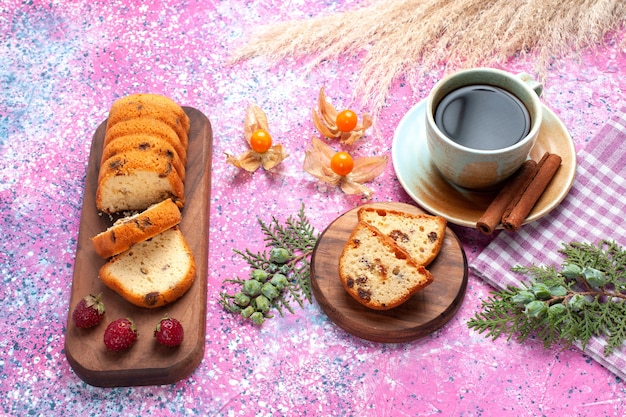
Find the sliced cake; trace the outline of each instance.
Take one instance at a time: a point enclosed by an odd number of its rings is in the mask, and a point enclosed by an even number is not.
[[[118,220],[110,227],[92,238],[92,242],[95,250],[98,255],[106,259],[129,249],[134,245],[149,239],[166,230],[180,223],[181,219],[181,213],[178,207],[170,198],[160,203],[154,204],[146,210],[131,216],[124,217]]]
[[[103,162],[115,155],[130,151],[139,151],[150,152],[165,157],[169,160],[183,182],[185,179],[186,170],[184,164],[173,146],[163,139],[147,134],[138,133],[125,136],[119,137],[104,146],[102,156],[102,162]]]
[[[418,265],[407,253],[381,232],[377,229],[363,222],[359,222],[353,231],[342,252],[339,262],[339,276],[346,291],[357,301],[367,307],[378,310],[386,310],[396,307],[405,302],[416,292],[424,288],[433,281],[432,275],[422,265]]]
[[[190,120],[181,106],[172,99],[164,95],[152,93],[135,93],[123,97],[115,101],[112,105],[110,110],[115,113],[118,109],[130,104],[150,105],[152,104],[161,106],[171,113],[175,115],[179,118],[184,129],[188,131],[190,128]]]
[[[180,207],[184,207],[184,185],[180,177],[167,157],[161,156],[153,152],[135,151],[130,151],[115,155],[105,161],[100,167],[96,197],[97,209],[105,213],[145,210],[151,205],[170,198]]]
[[[141,93],[126,96],[117,100],[111,105],[107,126],[108,129],[120,122],[136,118],[147,117],[160,120],[170,126],[177,134],[182,144],[187,147],[190,125],[190,119],[179,105],[169,98],[158,94],[147,94]]]
[[[358,210],[358,219],[376,228],[392,239],[414,259],[417,264],[427,266],[437,257],[443,244],[446,227],[446,220],[442,217],[423,214],[415,214],[399,211],[365,206]]]
[[[187,150],[187,144],[182,144],[176,132],[168,125],[160,120],[148,117],[141,117],[123,121],[107,128],[105,134],[104,142],[103,146],[106,147],[111,141],[124,136],[139,134],[146,134],[160,138],[168,142],[176,151],[183,164],[186,164]]]
[[[173,302],[185,294],[194,282],[196,273],[196,264],[192,253],[181,231],[175,226],[143,242],[134,245],[128,250],[114,257],[100,269],[99,276],[105,285],[129,302],[140,307],[151,308],[160,307]]]

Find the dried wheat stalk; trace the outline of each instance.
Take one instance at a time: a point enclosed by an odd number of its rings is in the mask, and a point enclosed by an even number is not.
[[[361,55],[362,67],[356,90],[376,114],[382,108],[392,83],[403,76],[413,86],[420,74],[443,67],[445,71],[503,62],[517,54],[532,53],[536,60],[536,71],[541,75],[555,59],[579,52],[584,48],[601,43],[608,34],[618,32],[626,20],[626,2],[622,0],[381,0],[357,9],[315,18],[282,22],[265,27],[233,55],[233,63],[256,57],[263,57],[275,62],[288,57],[308,57],[312,68],[325,60],[334,60],[344,56]]]

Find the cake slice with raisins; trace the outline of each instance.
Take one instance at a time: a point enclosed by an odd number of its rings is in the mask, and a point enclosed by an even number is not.
[[[339,262],[339,276],[346,291],[357,301],[367,307],[378,310],[387,310],[395,307],[407,301],[413,294],[429,285],[433,280],[431,273],[412,259],[406,251],[401,248],[390,238],[377,229],[363,222],[359,222],[353,231],[341,254]]]
[[[100,168],[96,193],[96,203],[97,209],[104,213],[110,214],[128,211],[138,211],[145,210],[150,206],[169,198],[181,208],[184,206],[184,184],[168,157],[152,151],[139,151],[135,150],[117,154],[106,160]]]
[[[99,277],[105,285],[129,302],[137,306],[148,308],[156,308],[172,303],[185,294],[193,283],[196,277],[196,263],[193,255],[184,236],[177,225],[149,239],[133,245],[130,249],[115,256],[99,269]]]
[[[365,206],[358,210],[358,220],[376,228],[392,239],[414,259],[417,264],[427,266],[436,258],[440,251],[444,240],[446,225],[446,221],[443,217],[424,214],[415,214],[399,211]]]
[[[179,207],[169,198],[161,202],[153,205],[144,211],[118,219],[113,225],[100,233],[91,238],[95,252],[105,260],[129,249],[134,245],[149,239],[178,224],[182,221],[182,217]]]

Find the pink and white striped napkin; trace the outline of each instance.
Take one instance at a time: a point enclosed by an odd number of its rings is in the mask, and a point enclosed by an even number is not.
[[[622,246],[626,246],[626,107],[615,115],[585,147],[578,155],[576,178],[570,192],[564,201],[549,214],[535,222],[525,225],[517,233],[502,232],[484,249],[470,265],[473,272],[496,288],[503,289],[510,285],[519,286],[527,276],[510,272],[514,265],[561,265],[564,257],[557,251],[566,243],[574,241],[596,243],[603,239],[613,240]],[[585,353],[626,381],[626,346],[609,356],[604,358],[603,351],[605,343],[603,339],[595,338],[586,345]]]

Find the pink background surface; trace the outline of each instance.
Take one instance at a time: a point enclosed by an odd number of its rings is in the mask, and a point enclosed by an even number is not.
[[[315,303],[287,317],[270,320],[259,329],[226,312],[217,304],[222,280],[247,273],[247,267],[232,249],[264,249],[256,217],[267,221],[295,214],[304,201],[306,214],[319,232],[344,212],[365,202],[319,183],[301,169],[304,153],[315,130],[309,115],[322,85],[338,107],[351,107],[358,112],[369,111],[352,94],[359,71],[359,58],[353,56],[306,71],[302,61],[288,61],[271,68],[261,59],[230,67],[227,59],[257,26],[286,19],[323,15],[359,6],[359,1],[164,1],[141,5],[131,1],[101,2],[4,1],[0,8],[0,246],[0,315],[3,331],[0,335],[0,415],[199,415],[224,416],[316,415],[402,416],[506,416],[620,416],[626,414],[624,382],[575,348],[544,350],[539,342],[490,341],[466,326],[492,288],[471,274],[466,297],[457,315],[443,329],[415,342],[393,345],[373,343],[349,335],[333,324]],[[63,347],[84,180],[92,135],[115,99],[134,92],[162,93],[201,111],[211,119],[214,135],[212,174],[208,309],[205,359],[189,378],[172,385],[105,389],[88,386],[69,367]],[[626,54],[611,41],[576,58],[558,60],[548,72],[542,99],[566,124],[579,150],[626,101]],[[224,153],[245,151],[242,127],[246,107],[254,101],[266,111],[274,139],[288,149],[290,156],[276,172],[245,173],[225,163]],[[354,151],[355,156],[390,152],[393,133],[403,115],[426,94],[442,74],[436,69],[413,89],[399,82],[392,89],[375,127]],[[370,186],[375,190],[373,201],[412,202],[395,177],[392,163]],[[471,261],[489,240],[470,229],[452,226]],[[534,72],[533,57],[518,57],[500,66],[512,72]]]

